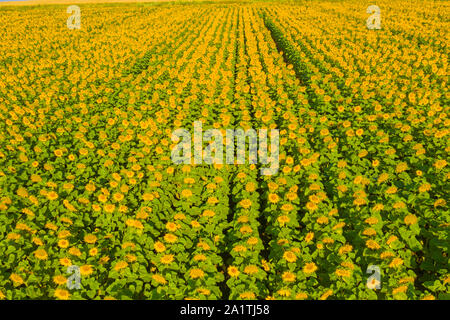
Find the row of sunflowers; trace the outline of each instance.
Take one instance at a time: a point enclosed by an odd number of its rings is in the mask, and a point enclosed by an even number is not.
[[[313,3],[197,4],[145,6],[129,5],[82,5],[82,29],[70,30],[65,26],[66,12],[58,7],[35,7],[24,11],[10,7],[0,10],[0,20],[7,31],[0,46],[0,229],[0,299],[448,299],[448,230],[450,217],[448,207],[448,93],[446,85],[448,50],[440,37],[446,26],[441,14],[449,9],[445,3],[431,6],[431,0],[408,6],[411,11],[405,16],[403,1],[379,3],[383,14],[382,30],[366,30],[364,2],[349,1],[338,7],[334,2],[318,1]],[[273,175],[260,175],[261,164],[174,164],[171,158],[173,131],[182,128],[192,132],[194,121],[201,121],[204,129],[279,129],[279,171]],[[69,286],[71,265],[79,267],[81,289]],[[368,283],[370,265],[377,265],[382,278]]]

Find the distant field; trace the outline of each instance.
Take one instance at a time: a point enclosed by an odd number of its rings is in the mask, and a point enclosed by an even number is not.
[[[0,44],[0,299],[368,299],[389,300],[450,299],[449,244],[450,213],[449,209],[450,95],[448,90],[450,10],[449,1],[380,1],[380,29],[369,29],[367,8],[373,1],[239,2],[172,4],[118,4],[92,5],[82,0],[79,28],[68,29],[66,6],[81,1],[33,1],[0,8],[1,39]],[[225,139],[236,129],[245,132],[252,148],[241,148],[247,139]],[[62,5],[24,7],[24,5],[65,3]],[[73,288],[71,281],[78,276],[80,289]],[[192,128],[203,126],[200,135]]]
[[[65,4],[69,5],[74,4],[78,4],[101,3],[132,3],[155,2],[175,2],[179,0],[28,0],[26,1],[14,1],[0,2],[0,6],[11,5],[19,6],[42,5],[46,5]],[[189,2],[189,0],[182,0],[185,2]]]

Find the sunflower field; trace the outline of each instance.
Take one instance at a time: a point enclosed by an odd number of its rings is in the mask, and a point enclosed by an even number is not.
[[[448,90],[450,10],[449,1],[414,1],[319,0],[313,1],[223,1],[153,4],[81,4],[81,29],[68,29],[66,6],[0,6],[0,300],[39,299],[368,299],[391,300],[450,299],[449,247],[450,243],[449,128],[450,95]],[[261,164],[174,164],[171,157],[173,130],[192,127],[194,121],[201,121],[204,128],[279,129],[279,171],[273,175],[260,175]],[[375,3],[381,10],[381,29],[368,29],[366,8]],[[79,267],[80,288],[68,287],[71,266]],[[380,279],[370,283],[369,265],[380,269]]]

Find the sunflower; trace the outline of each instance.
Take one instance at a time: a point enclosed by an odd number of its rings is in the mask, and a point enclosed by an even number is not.
[[[309,232],[305,237],[304,241],[307,243],[311,242],[312,241],[314,237],[314,233],[313,232]]]
[[[307,274],[310,274],[315,272],[318,268],[314,262],[310,262],[312,263],[306,263],[303,269],[303,272]]]
[[[277,220],[279,222],[281,226],[283,226],[290,221],[290,218],[289,217],[285,215],[282,215],[278,217]]]
[[[22,277],[21,276],[14,273],[12,273],[9,278],[12,280],[15,286],[20,286],[18,285],[24,284],[24,281]]]
[[[210,209],[206,210],[205,210],[202,215],[206,217],[211,217],[215,216],[215,212],[212,210],[208,210]]]
[[[118,271],[127,267],[128,265],[128,263],[124,261],[119,261],[119,263],[118,261],[114,267],[114,270]]]
[[[92,192],[95,191],[96,188],[94,184],[92,183],[90,183],[86,185],[85,188],[88,192]]]
[[[172,263],[174,259],[174,255],[170,254],[169,255],[165,255],[160,258],[160,262],[164,264],[168,264]]]
[[[366,204],[366,200],[363,198],[356,198],[353,202],[354,205],[358,206],[358,207],[363,205]]]
[[[245,225],[243,226],[238,230],[242,233],[249,233],[249,234],[253,232],[253,230],[250,225]]]
[[[135,255],[131,254],[128,254],[124,257],[128,260],[127,261],[131,263],[137,261],[137,257]]]
[[[321,200],[320,199],[317,195],[311,195],[308,197],[310,201],[311,202],[314,204],[316,204],[320,203]],[[307,206],[308,208],[308,203]]]
[[[103,203],[107,202],[108,198],[107,195],[106,195],[102,193],[103,194],[101,194],[97,197],[98,201]]]
[[[291,263],[296,261],[297,260],[297,256],[291,251],[290,252],[289,250],[284,252],[283,257],[286,261],[291,262]]]
[[[284,282],[291,282],[295,281],[296,277],[295,274],[292,273],[288,271],[287,271],[282,274],[282,278]]]
[[[62,248],[67,248],[69,245],[69,241],[65,239],[62,239],[58,241],[58,246]]]
[[[336,275],[341,277],[346,278],[350,277],[351,273],[349,270],[343,269],[336,269],[335,273]]]
[[[207,260],[207,257],[203,254],[196,254],[193,259],[195,260],[193,261],[203,261]]]
[[[386,251],[382,253],[381,252],[380,257],[381,259],[385,259],[391,257],[395,256],[394,255],[393,253],[389,251]]]
[[[56,289],[54,293],[54,296],[61,300],[68,300],[70,298],[70,294],[67,290],[63,289]]]
[[[396,186],[393,186],[389,187],[386,191],[387,194],[393,194],[397,193],[398,190]]]
[[[165,246],[162,242],[158,241],[154,243],[154,247],[155,251],[160,252],[158,253],[163,252],[167,249],[166,248]]]
[[[392,294],[394,295],[399,293],[403,293],[407,291],[408,287],[409,286],[404,285],[399,287],[398,287],[394,289],[393,288]]]
[[[232,277],[238,277],[240,273],[240,272],[237,267],[231,266],[229,266],[227,270],[229,275]]]
[[[295,295],[295,299],[302,300],[307,299],[308,297],[308,295],[307,294],[303,292],[300,292]]]
[[[44,244],[42,240],[38,238],[34,237],[32,240],[33,243],[39,246],[42,246]]]
[[[273,193],[269,194],[268,198],[269,202],[274,203],[274,204],[278,202],[279,200],[279,196],[276,194]]]
[[[431,185],[429,183],[425,183],[421,185],[420,184],[419,191],[421,193],[423,193],[429,191],[431,189]]]
[[[110,260],[110,257],[106,256],[103,257],[99,259],[99,264],[103,265],[104,264]]]
[[[183,189],[181,193],[182,197],[187,198],[188,198],[192,196],[192,191],[189,189]]]
[[[404,219],[404,223],[407,225],[411,225],[416,224],[418,219],[417,218],[414,214],[409,214],[411,215],[407,215]]]
[[[110,213],[114,212],[115,208],[116,208],[114,204],[107,204],[103,207],[105,211],[105,212]]]
[[[41,260],[45,260],[49,257],[48,256],[47,252],[43,249],[39,249],[35,251],[34,254],[36,258]]]
[[[198,221],[194,220],[192,221],[190,222],[192,223],[190,223],[192,227],[197,228],[201,227],[201,225]]]
[[[46,195],[49,200],[56,200],[58,198],[58,194],[54,191],[51,191],[46,194]]]
[[[174,232],[180,228],[180,225],[177,224],[173,222],[167,222],[166,227],[170,232]]]
[[[72,263],[70,259],[68,258],[60,258],[59,260],[60,264],[67,267],[72,265]]]
[[[254,292],[250,292],[246,291],[248,292],[244,292],[240,294],[240,298],[243,299],[255,299],[256,297]]]
[[[219,201],[216,197],[209,197],[207,201],[208,204],[210,204],[214,205],[220,202]]]
[[[93,269],[91,265],[84,265],[80,267],[80,271],[81,275],[86,276],[88,276],[93,273]]]
[[[365,218],[365,222],[370,225],[374,225],[378,223],[379,219],[378,221],[378,218],[374,217],[370,217],[366,219]]]
[[[370,249],[376,250],[381,248],[379,244],[376,241],[372,240],[367,240],[366,242],[366,246]]]
[[[297,194],[293,192],[290,192],[286,194],[286,199],[289,199],[287,200],[292,201],[298,198]]]
[[[257,266],[253,265],[249,265],[244,268],[244,273],[251,275],[256,273],[260,270],[259,269]]]
[[[169,243],[175,243],[177,241],[178,237],[172,234],[169,233],[164,236],[164,240],[168,242]]]
[[[211,291],[208,289],[202,288],[198,288],[196,291],[203,295],[207,296],[210,295]]]
[[[251,200],[247,199],[243,199],[245,200],[241,200],[240,203],[240,204],[243,208],[248,209],[252,204]]]
[[[124,199],[124,195],[121,193],[114,193],[113,198],[116,202],[120,202],[121,201]]]
[[[390,236],[386,242],[388,245],[389,245],[395,241],[398,240],[398,237],[394,235],[393,235],[391,236]]]
[[[233,251],[238,252],[244,252],[248,249],[245,246],[241,245],[236,245],[233,249]]]
[[[384,205],[379,203],[378,204],[374,204],[376,205],[371,209],[375,212],[378,212],[384,209]]]
[[[352,270],[354,269],[354,265],[353,263],[348,261],[345,261],[341,263],[341,266],[348,268]]]
[[[327,224],[329,221],[328,217],[322,216],[317,219],[317,223],[322,224]]]
[[[203,278],[204,276],[204,271],[198,268],[194,268],[190,270],[189,274],[191,278],[192,279]]]
[[[446,160],[438,160],[432,165],[435,167],[439,170],[442,169],[448,165],[446,164],[448,164]]]
[[[81,252],[78,248],[74,247],[73,247],[71,248],[70,248],[68,252],[69,252],[69,254],[73,255],[78,257],[81,256]]]
[[[203,249],[204,250],[209,250],[210,248],[210,247],[206,242],[202,241],[201,241],[196,245],[199,247]]]
[[[318,299],[322,300],[326,300],[329,296],[333,294],[333,289],[332,291],[331,289],[327,291]]]
[[[314,211],[318,209],[318,207],[316,203],[312,202],[307,202],[306,207],[309,211]]]
[[[59,285],[63,285],[67,283],[67,278],[61,275],[58,275],[53,277],[53,282]]]
[[[390,268],[395,268],[403,264],[403,260],[400,258],[394,258],[389,265]]]
[[[165,284],[167,283],[166,279],[162,276],[158,274],[154,274],[153,276],[152,274],[152,279],[156,281],[157,283],[161,284]]]
[[[372,236],[376,235],[376,230],[372,228],[368,228],[366,229],[361,233],[364,235],[368,236]]]
[[[277,294],[281,296],[288,297],[291,295],[291,291],[288,289],[281,289],[277,291]]]

